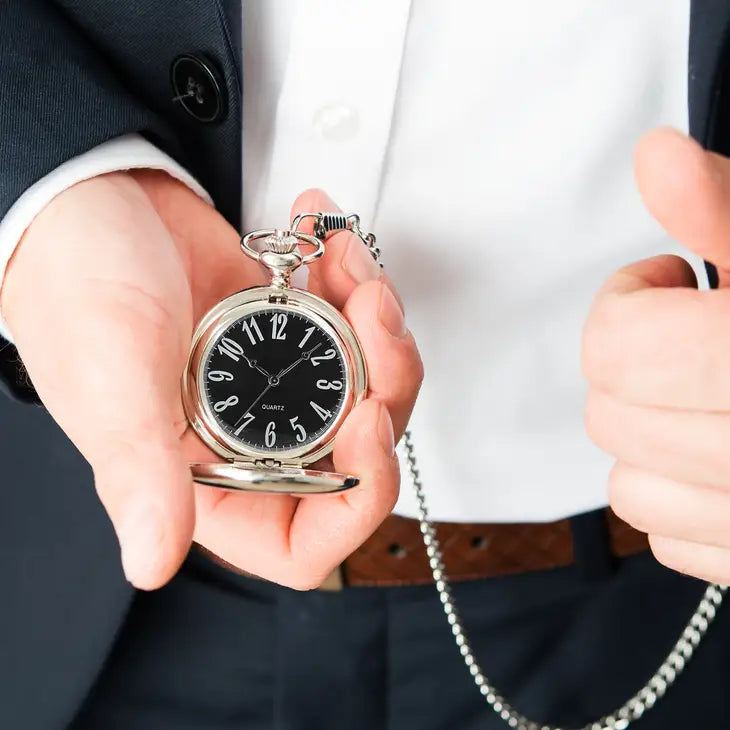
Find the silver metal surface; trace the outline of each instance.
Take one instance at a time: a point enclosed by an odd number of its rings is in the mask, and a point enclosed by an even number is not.
[[[359,479],[353,476],[315,470],[286,467],[271,468],[228,462],[223,463],[190,463],[194,481],[232,491],[270,492],[294,495],[339,492],[347,490],[359,484]]]
[[[282,291],[275,287],[254,287],[237,293],[220,302],[205,315],[196,329],[182,383],[182,399],[187,418],[203,441],[220,456],[228,460],[247,461],[251,464],[274,458],[284,466],[307,466],[333,451],[336,433],[351,409],[364,398],[367,392],[367,373],[364,357],[356,336],[349,324],[335,308],[308,292],[292,288],[286,289],[286,299],[282,300]],[[314,442],[282,451],[259,450],[242,443],[225,432],[216,421],[211,406],[204,394],[204,364],[211,349],[219,337],[233,322],[253,312],[265,311],[270,309],[287,310],[304,315],[321,327],[335,342],[345,365],[345,392],[340,410],[328,428]]]
[[[291,285],[291,274],[299,267],[313,262],[324,254],[324,242],[315,235],[306,234],[295,229],[288,231],[277,229],[264,229],[253,231],[245,235],[241,241],[242,251],[251,258],[268,267],[272,275],[271,285],[278,288],[285,289]],[[302,254],[298,248],[303,244],[314,246],[314,251],[306,255]],[[262,249],[252,245],[258,242],[263,245]]]
[[[383,265],[380,260],[381,252],[376,243],[376,235],[371,232],[366,232],[362,229],[359,215],[328,212],[305,212],[297,215],[292,222],[292,232],[298,232],[298,228],[302,221],[308,218],[314,218],[313,229],[314,235],[320,239],[324,240],[328,234],[344,230],[348,230],[356,234],[367,247],[372,256],[382,269]]]
[[[367,394],[367,370],[361,347],[353,330],[339,311],[323,300],[310,293],[290,286],[291,273],[301,265],[311,263],[324,254],[324,241],[314,236],[293,230],[266,229],[251,232],[242,238],[241,247],[246,254],[269,269],[272,277],[270,286],[249,288],[226,298],[207,312],[195,330],[182,382],[182,399],[187,418],[199,436],[216,453],[225,459],[227,463],[191,464],[195,481],[224,489],[297,494],[327,493],[351,488],[359,482],[355,477],[301,468],[314,463],[332,451],[336,434],[348,414]],[[236,439],[220,426],[205,395],[205,363],[218,338],[236,321],[250,314],[268,310],[287,310],[309,318],[332,338],[344,365],[345,393],[336,416],[324,432],[313,442],[279,451],[257,449]],[[315,250],[306,256],[299,251],[300,244],[310,244]]]

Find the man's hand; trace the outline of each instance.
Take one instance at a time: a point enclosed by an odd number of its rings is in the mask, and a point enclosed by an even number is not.
[[[360,476],[360,486],[344,494],[306,497],[225,492],[192,483],[188,462],[217,459],[189,428],[181,405],[180,384],[194,324],[217,301],[243,288],[267,282],[259,267],[240,252],[237,234],[217,212],[182,185],[159,172],[109,174],[78,185],[59,195],[30,226],[11,263],[2,292],[2,308],[27,370],[45,406],[91,464],[98,493],[119,536],[125,573],[135,586],[152,590],[173,576],[194,540],[239,569],[297,588],[316,587],[332,569],[369,536],[391,509],[398,495],[399,471],[392,447],[406,425],[423,373],[415,343],[406,328],[398,298],[372,261],[365,247],[344,232],[330,238],[326,255],[313,270],[312,288],[341,308],[358,334],[368,361],[372,393],[344,422],[331,461],[336,470]],[[294,211],[335,209],[323,193],[309,190],[295,204]]]
[[[599,292],[584,333],[583,368],[590,385],[586,414],[588,432],[599,446],[618,458],[610,478],[610,499],[614,511],[637,528],[648,533],[654,555],[669,567],[715,582],[730,584],[730,287],[730,159],[703,151],[697,143],[672,130],[653,130],[638,145],[635,158],[637,180],[646,205],[671,236],[718,267],[720,290],[698,292],[692,268],[679,257],[661,256],[633,264],[617,272]]]

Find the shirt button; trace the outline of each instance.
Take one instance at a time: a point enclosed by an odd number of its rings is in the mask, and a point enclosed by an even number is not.
[[[330,104],[319,109],[314,116],[314,125],[320,135],[326,139],[334,141],[340,141],[352,138],[357,132],[359,125],[358,114],[354,108],[345,104]]]
[[[190,54],[183,54],[174,60],[171,67],[171,82],[175,96],[174,101],[180,104],[187,113],[200,122],[207,123],[213,123],[222,120],[226,112],[226,97],[225,88],[215,67],[211,62],[202,57]]]

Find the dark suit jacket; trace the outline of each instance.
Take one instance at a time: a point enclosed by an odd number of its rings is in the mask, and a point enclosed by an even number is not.
[[[241,196],[240,144],[241,108],[240,0],[4,0],[0,10],[0,218],[28,186],[61,163],[109,138],[139,131],[188,167],[211,193],[219,209],[236,226]],[[90,469],[42,407],[33,404],[34,394],[24,381],[14,348],[7,346],[0,353],[0,381],[10,397],[0,399],[0,643],[0,729],[61,730],[70,721],[96,677],[129,606],[133,592],[122,576],[114,534],[95,496]],[[730,4],[725,0],[693,0],[691,25],[689,79],[691,133],[707,148],[730,154]],[[185,113],[170,85],[170,67],[178,56],[190,53],[202,54],[217,68],[228,114],[215,124],[202,123]]]

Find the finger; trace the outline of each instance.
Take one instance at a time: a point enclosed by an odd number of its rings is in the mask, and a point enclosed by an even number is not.
[[[341,309],[358,284],[381,279],[386,282],[403,308],[403,304],[389,277],[375,260],[360,237],[349,231],[343,231],[327,237],[324,256],[314,265],[309,267],[309,290]],[[304,212],[342,212],[323,190],[311,189],[299,195],[292,208],[292,219],[298,214]],[[305,219],[301,229],[311,233],[313,225],[312,219]]]
[[[702,410],[730,410],[730,348],[726,347],[726,322],[730,320],[730,291],[697,291],[694,287],[694,275],[688,264],[678,257],[660,256],[635,263],[619,271],[606,283],[597,296],[584,329],[582,353],[583,373],[591,385],[632,403]]]
[[[649,535],[649,541],[653,554],[660,563],[678,572],[699,578],[708,582],[726,585],[730,582],[730,550],[722,548],[694,543],[661,536]]]
[[[358,486],[338,496],[307,498],[300,502],[291,525],[290,548],[298,572],[304,571],[304,587],[316,586],[372,534],[391,511],[397,500],[400,481],[400,472],[395,451],[393,425],[386,407],[374,400],[366,400],[353,410],[338,434],[334,452],[334,467],[338,472],[356,475],[361,480]]]
[[[730,450],[726,447],[730,440],[730,414],[694,412],[629,405],[599,391],[590,390],[586,405],[586,428],[590,437],[601,449],[634,466],[680,482],[714,486],[730,490]]]
[[[203,488],[197,491],[198,515],[194,539],[227,562],[243,570],[293,588],[306,589],[315,587],[372,533],[393,507],[397,498],[399,475],[391,421],[386,408],[375,401],[365,401],[352,411],[339,432],[334,454],[334,466],[339,471],[358,475],[361,485],[340,495],[318,495],[299,499],[288,496],[229,493]]]
[[[669,234],[699,255],[717,265],[721,285],[727,284],[730,270],[730,159],[703,150],[698,143],[676,130],[661,128],[648,133],[638,142],[635,153],[635,171],[639,190],[648,208]]]
[[[414,338],[407,329],[402,309],[388,286],[383,282],[372,281],[357,287],[345,305],[344,313],[354,329],[361,344],[368,367],[369,395],[382,401],[389,410],[398,441],[406,427],[423,379],[423,366]]]
[[[650,534],[725,548],[730,548],[730,493],[724,490],[705,486],[682,483],[636,467],[624,462],[618,462],[611,473],[609,481],[610,503],[615,513],[638,530]]]
[[[36,220],[15,256],[6,311],[24,361],[44,404],[93,467],[97,490],[119,537],[127,579],[140,588],[156,588],[172,577],[189,549],[193,520],[192,481],[178,441],[184,420],[178,387],[190,330],[191,305],[180,258],[166,231],[139,187],[124,176],[78,185],[73,192],[57,199]],[[43,296],[21,297],[22,290],[43,292]]]

